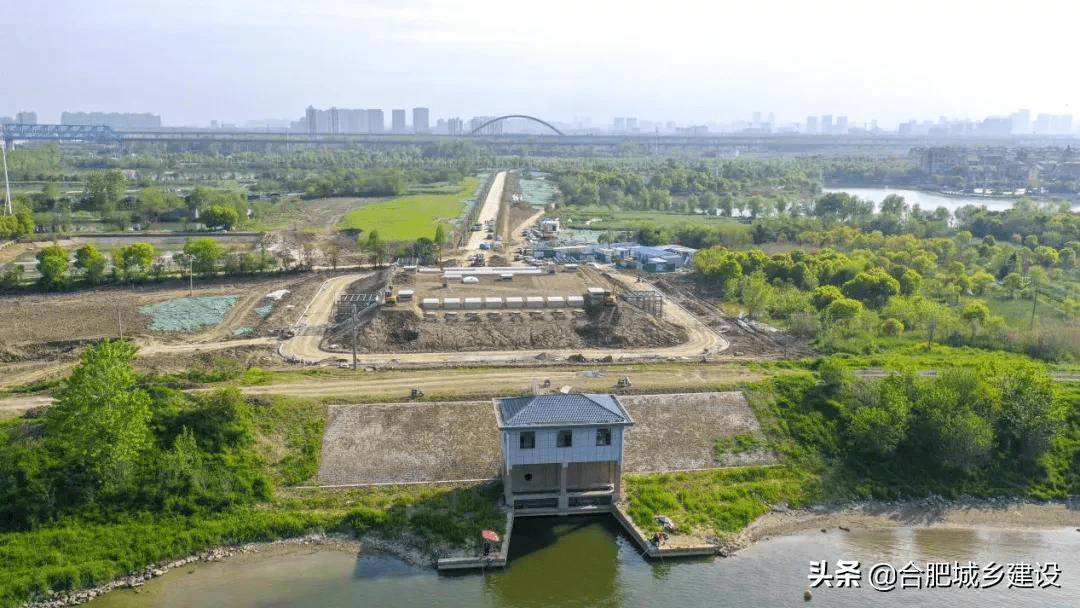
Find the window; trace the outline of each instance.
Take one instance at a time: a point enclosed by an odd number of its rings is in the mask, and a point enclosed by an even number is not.
[[[520,449],[535,449],[535,433],[531,431],[526,432],[520,432]]]
[[[557,447],[561,448],[566,447],[572,447],[572,430],[559,430],[557,437]]]
[[[610,429],[606,428],[598,428],[596,434],[596,446],[607,446],[611,445],[611,433]]]

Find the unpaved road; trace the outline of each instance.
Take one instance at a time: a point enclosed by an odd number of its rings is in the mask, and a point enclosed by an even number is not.
[[[612,392],[619,377],[626,376],[632,380],[634,390],[683,390],[732,384],[755,380],[764,376],[759,372],[733,365],[689,365],[676,368],[644,369],[625,372],[611,369],[513,368],[470,370],[439,370],[436,374],[429,370],[419,370],[357,375],[351,378],[313,377],[297,381],[242,387],[244,393],[254,395],[287,395],[305,397],[363,396],[369,399],[408,397],[412,388],[420,388],[428,396],[450,394],[458,397],[473,395],[502,395],[534,390],[543,392],[545,383],[550,381],[549,391],[569,385],[573,391],[596,392]]]
[[[282,343],[279,352],[286,359],[311,363],[321,361],[334,356],[319,348],[323,333],[318,328],[328,323],[335,303],[340,293],[352,283],[368,276],[370,272],[344,275],[326,280],[312,299],[310,303],[293,324],[293,330],[297,333],[294,337]]]
[[[465,255],[471,255],[480,251],[480,244],[486,241],[486,227],[485,222],[489,220],[493,221],[497,218],[505,185],[506,171],[496,174],[487,196],[484,201],[476,221],[480,223],[485,229],[471,232],[469,239],[464,251]]]

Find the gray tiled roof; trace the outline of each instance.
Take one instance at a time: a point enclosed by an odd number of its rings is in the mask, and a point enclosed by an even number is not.
[[[630,422],[629,418],[613,396],[600,394],[552,394],[548,395],[498,399],[499,409],[504,426],[545,426],[559,424],[624,424]]]

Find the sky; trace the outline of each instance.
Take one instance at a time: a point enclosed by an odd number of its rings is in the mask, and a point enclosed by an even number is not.
[[[979,118],[1017,111],[1079,114],[1080,96],[1075,32],[1080,31],[1080,3],[1063,0],[899,0],[758,0],[750,1],[530,0],[0,0],[0,116],[35,110],[41,123],[59,123],[62,110],[160,113],[164,125],[197,126],[271,118],[299,119],[307,106],[350,108],[430,108],[432,118],[522,113],[561,123],[588,117],[594,127],[608,126],[616,115],[686,125],[750,120],[753,112],[774,113],[778,123],[804,122],[806,115],[847,115],[853,125],[875,120],[886,129],[908,119]]]

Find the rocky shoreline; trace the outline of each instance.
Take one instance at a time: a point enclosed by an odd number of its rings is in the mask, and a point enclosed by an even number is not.
[[[358,538],[350,535],[313,533],[304,536],[267,542],[224,546],[200,552],[178,559],[160,562],[94,587],[80,590],[55,594],[49,597],[25,603],[23,608],[58,608],[83,604],[113,590],[139,588],[154,578],[162,576],[171,570],[193,564],[217,562],[237,556],[313,547],[353,552],[372,551],[389,554],[419,567],[434,567],[437,560],[437,554],[423,539],[409,535],[394,539],[386,539],[370,534]]]
[[[774,536],[792,535],[819,529],[824,532],[832,527],[847,531],[857,529],[906,527],[973,528],[1041,529],[1074,528],[1080,531],[1080,499],[1064,501],[1043,501],[1022,497],[977,498],[969,497],[954,500],[932,495],[923,499],[900,501],[872,500],[820,505],[805,509],[790,509],[785,505],[778,505],[733,536],[719,542],[718,553],[725,556],[747,548],[756,542]]]

